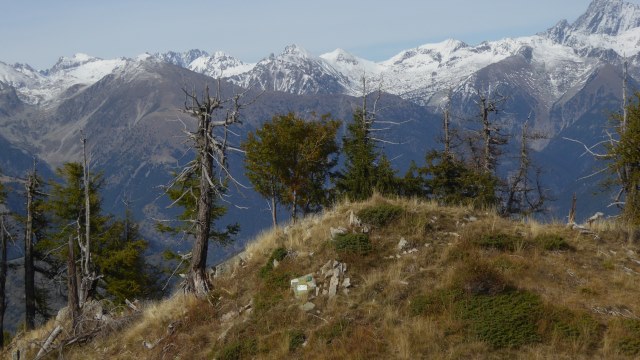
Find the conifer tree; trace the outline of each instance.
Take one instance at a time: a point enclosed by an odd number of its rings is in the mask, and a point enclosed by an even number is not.
[[[373,192],[377,182],[376,175],[377,169],[376,165],[377,155],[375,149],[375,144],[370,135],[371,129],[371,122],[367,120],[367,115],[365,111],[361,109],[357,109],[353,115],[353,122],[349,124],[347,128],[348,134],[343,139],[343,153],[345,157],[345,169],[338,176],[336,183],[336,188],[339,195],[348,197],[352,200],[363,200],[369,198]]]
[[[294,222],[300,209],[304,213],[315,210],[328,202],[324,187],[330,170],[336,163],[335,155],[338,149],[335,138],[339,125],[338,121],[330,119],[330,115],[323,115],[320,120],[306,121],[292,113],[275,116],[254,133],[250,133],[243,147],[246,151],[245,166],[247,170],[247,176],[259,193],[271,200],[273,224],[277,225],[276,208],[278,204],[289,206]]]
[[[92,287],[88,289],[88,296],[80,296],[81,289],[77,290],[78,305],[80,309],[88,298],[109,298],[116,301],[122,301],[126,298],[142,297],[151,294],[153,289],[151,275],[147,270],[144,258],[144,252],[148,243],[140,237],[130,215],[123,221],[117,221],[102,212],[99,191],[102,185],[102,176],[94,174],[88,181],[91,212],[89,223],[92,238],[92,260],[97,280]],[[66,163],[55,171],[62,182],[52,182],[50,186],[51,190],[45,205],[50,225],[45,237],[36,243],[37,253],[48,253],[46,260],[50,271],[57,272],[60,276],[64,268],[71,270],[70,265],[77,266],[82,269],[84,259],[78,256],[85,243],[82,239],[85,233],[85,205],[84,172],[80,163]],[[78,279],[68,278],[69,286]],[[76,276],[82,276],[81,269]],[[71,250],[75,256],[70,257]]]
[[[635,101],[628,104],[625,109],[625,116],[614,117],[614,120],[618,122],[614,127],[618,137],[617,141],[611,141],[608,149],[607,158],[612,160],[608,168],[616,175],[615,181],[621,189],[615,203],[622,206],[624,217],[631,223],[636,225],[640,224],[640,92],[635,93]]]

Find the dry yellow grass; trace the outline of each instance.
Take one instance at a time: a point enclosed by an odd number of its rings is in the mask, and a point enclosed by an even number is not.
[[[83,345],[75,345],[65,349],[65,359],[153,359],[157,358],[222,359],[247,358],[271,359],[294,358],[317,359],[407,359],[420,358],[453,359],[463,358],[486,359],[504,358],[529,359],[632,358],[640,353],[640,345],[633,342],[635,320],[640,313],[640,260],[638,244],[628,240],[636,230],[616,223],[598,222],[590,229],[599,236],[583,235],[560,224],[541,224],[535,221],[510,221],[499,217],[494,212],[463,207],[444,207],[414,199],[387,199],[377,195],[365,202],[340,204],[320,215],[316,215],[264,232],[247,246],[243,263],[234,262],[232,272],[215,279],[213,292],[207,301],[179,295],[167,301],[145,305],[142,316],[123,329]],[[480,290],[488,276],[499,277],[511,291],[532,295],[539,303],[535,340],[512,347],[497,347],[481,333],[474,333],[476,319],[463,316],[465,302],[488,295],[474,293],[474,284],[469,285],[469,264],[479,264]],[[288,288],[288,279],[318,271],[328,260],[338,260],[347,264],[352,286],[348,294],[341,292],[333,299],[321,296],[312,300],[317,307],[309,313],[300,309],[301,303]],[[342,227],[358,233],[361,229],[349,225],[349,213],[387,205],[402,210],[388,225],[372,227],[369,236],[372,250],[365,254],[336,251],[328,229]],[[14,345],[41,342],[54,325],[49,322],[45,327],[20,337]],[[263,270],[274,249],[285,247],[289,254],[274,270]],[[547,238],[569,246],[556,249],[540,240]],[[396,247],[402,237],[408,242],[407,248],[400,250]],[[506,249],[494,242],[511,241]],[[152,349],[144,348],[143,342],[155,344]]]

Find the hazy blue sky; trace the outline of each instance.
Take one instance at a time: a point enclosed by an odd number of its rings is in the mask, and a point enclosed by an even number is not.
[[[385,60],[401,50],[453,37],[474,45],[481,41],[535,34],[548,28],[564,18],[571,22],[586,10],[591,0],[397,0],[393,1],[331,0],[316,1],[294,0],[232,0],[226,1],[206,0],[107,0],[99,1],[77,0],[0,0],[0,60],[7,63],[24,62],[40,69],[51,67],[61,55],[68,56],[80,52],[103,58],[130,57],[146,52],[182,51],[197,48],[208,51],[222,50],[247,62],[257,61],[271,53],[279,53],[288,44],[295,43],[318,55],[339,47],[371,60]]]

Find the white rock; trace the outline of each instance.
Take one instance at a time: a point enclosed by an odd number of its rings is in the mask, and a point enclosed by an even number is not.
[[[359,227],[361,226],[361,220],[356,216],[352,210],[351,209],[349,216],[349,222],[350,226]]]
[[[273,268],[277,268],[279,265],[279,261],[277,259],[273,259]]]
[[[230,311],[222,316],[221,318],[221,322],[227,322],[233,319],[239,315],[240,314],[236,311]]]
[[[349,279],[348,277],[343,280],[342,285],[343,288],[347,288],[351,287],[350,278]]]
[[[338,276],[334,274],[331,279],[330,281],[328,295],[331,298],[335,296],[337,292],[337,289],[339,281]]]
[[[339,235],[342,235],[347,233],[347,229],[343,228],[344,227],[335,228],[331,227],[330,230],[331,238],[334,239]]]
[[[408,241],[403,237],[402,237],[399,242],[397,246],[398,251],[402,251],[408,244]]]
[[[313,311],[311,310],[315,309],[315,304],[311,302],[306,302],[305,304],[301,306],[302,310],[304,310],[306,312]]]

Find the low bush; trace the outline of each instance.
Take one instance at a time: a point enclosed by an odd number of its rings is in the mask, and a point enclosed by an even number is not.
[[[574,248],[566,242],[564,238],[558,235],[554,234],[545,234],[539,235],[533,241],[540,246],[545,250],[551,251],[564,250],[574,250]]]
[[[279,247],[273,251],[270,257],[267,261],[265,265],[261,268],[259,273],[262,278],[264,278],[273,270],[273,266],[274,260],[278,261],[282,261],[286,257],[288,253],[286,249],[282,247]]]
[[[503,251],[514,251],[518,249],[519,245],[523,244],[524,240],[520,237],[501,233],[498,234],[491,234],[485,235],[473,241],[473,243],[483,248],[488,249],[495,249]]]
[[[352,233],[343,234],[337,235],[333,241],[336,252],[350,253],[360,255],[366,255],[372,250],[372,246],[368,235],[360,233],[356,234]]]
[[[357,215],[363,223],[379,227],[382,227],[387,225],[391,222],[396,219],[401,215],[403,211],[402,207],[386,203],[383,203],[378,205],[372,206],[359,211]]]
[[[414,296],[410,301],[409,311],[412,316],[433,315],[441,313],[451,304],[460,297],[461,293],[460,291],[453,289],[439,289],[429,294],[422,294]]]
[[[305,343],[306,339],[304,332],[300,331],[302,330],[290,330],[288,334],[289,338],[289,351],[292,352],[296,351],[299,348]]]
[[[621,319],[611,323],[610,330],[613,345],[617,352],[629,356],[636,356],[640,355],[640,320],[634,319]]]
[[[458,266],[453,277],[453,287],[469,295],[494,295],[513,289],[503,276],[492,266],[484,262],[476,260],[472,260]]]
[[[551,329],[551,333],[562,340],[566,340],[573,344],[581,344],[584,350],[594,349],[600,341],[602,336],[602,327],[589,313],[577,313],[565,308],[552,308],[545,313],[544,320],[550,321]]]
[[[542,309],[542,303],[538,296],[529,292],[513,290],[495,295],[478,295],[468,296],[458,302],[458,313],[462,320],[466,321],[468,325],[468,331],[476,338],[489,344],[494,348],[515,348],[523,345],[541,342],[541,336],[538,332],[538,322]]]
[[[232,342],[224,346],[220,351],[217,357],[222,360],[236,360],[253,357],[258,352],[257,341],[254,339],[245,339]]]

